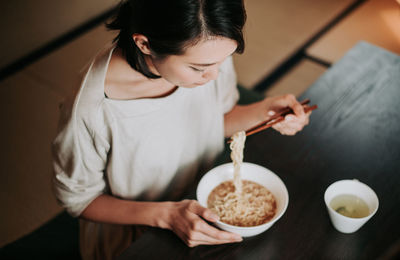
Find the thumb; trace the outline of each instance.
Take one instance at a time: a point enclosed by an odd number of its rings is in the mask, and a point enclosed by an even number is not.
[[[196,201],[192,205],[192,212],[200,216],[204,219],[211,222],[215,222],[219,220],[219,216],[211,211],[210,209],[203,207]]]

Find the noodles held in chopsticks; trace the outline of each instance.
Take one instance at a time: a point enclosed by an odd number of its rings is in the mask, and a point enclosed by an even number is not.
[[[230,146],[231,150],[231,158],[233,162],[234,170],[234,176],[233,181],[226,181],[218,185],[210,194],[208,198],[207,204],[210,209],[219,216],[222,222],[232,225],[246,227],[260,225],[267,222],[272,219],[275,214],[276,208],[276,204],[275,199],[271,192],[261,185],[251,181],[245,180],[241,180],[240,171],[240,167],[243,161],[243,151],[246,138],[245,131],[235,133],[232,137],[232,142]]]
[[[243,154],[244,146],[246,138],[246,135],[244,131],[242,131],[235,133],[232,137],[232,143],[230,144],[231,154],[231,158],[233,163],[234,169],[234,181],[235,191],[239,197],[242,191],[242,184],[240,174],[240,168],[243,161]]]

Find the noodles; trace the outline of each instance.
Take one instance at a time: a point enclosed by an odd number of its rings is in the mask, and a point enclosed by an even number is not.
[[[276,202],[274,197],[270,191],[261,185],[248,180],[241,180],[240,171],[240,167],[243,161],[243,151],[246,138],[245,131],[235,133],[232,137],[232,142],[230,146],[231,150],[231,158],[233,162],[234,172],[233,181],[225,181],[212,190],[208,198],[207,205],[211,210],[219,216],[221,221],[228,224],[245,227],[260,225],[267,222],[272,219],[276,211]]]
[[[240,167],[243,161],[243,153],[244,145],[246,138],[245,131],[241,131],[236,133],[232,136],[232,143],[230,144],[231,154],[231,158],[233,163],[234,169],[234,182],[235,190],[238,195],[241,194],[242,190],[242,184],[240,174]]]
[[[215,188],[208,197],[207,206],[215,213],[219,216],[222,222],[232,225],[246,227],[260,225],[265,223],[272,219],[276,211],[276,204],[274,196],[264,187],[254,182],[245,180],[243,182],[243,192],[239,198],[238,194],[233,190],[235,189],[232,181],[227,181],[222,183]]]

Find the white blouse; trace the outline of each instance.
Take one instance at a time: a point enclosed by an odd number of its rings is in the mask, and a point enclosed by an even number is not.
[[[105,76],[114,46],[100,53],[90,66],[76,94],[71,100],[70,104],[63,107],[63,121],[61,131],[53,143],[54,165],[55,173],[54,184],[56,197],[72,216],[78,216],[99,194],[106,193],[121,198],[135,200],[153,200],[177,198],[200,170],[205,170],[210,167],[217,154],[222,151],[224,138],[224,114],[232,109],[238,99],[238,92],[236,86],[236,79],[231,56],[221,65],[218,78],[204,85],[193,88],[180,87],[173,93],[163,98],[148,98],[129,100],[114,100],[106,98],[104,94]]]

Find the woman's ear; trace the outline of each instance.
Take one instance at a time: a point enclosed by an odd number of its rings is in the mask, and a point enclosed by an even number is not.
[[[142,51],[141,52],[147,55],[151,55],[151,51],[149,45],[148,38],[145,36],[141,34],[133,34],[132,36],[133,40],[138,48]]]

